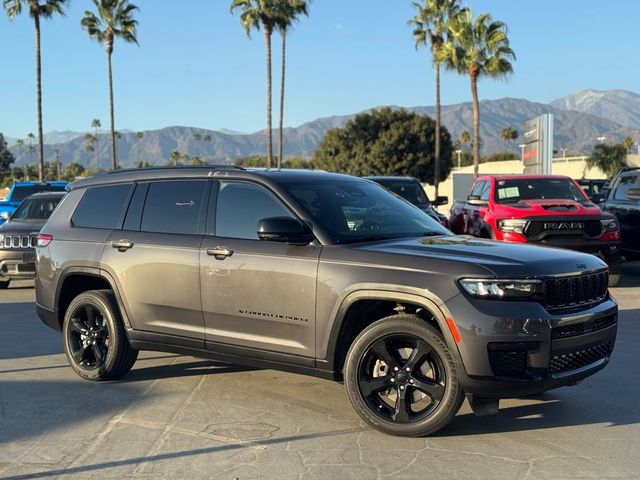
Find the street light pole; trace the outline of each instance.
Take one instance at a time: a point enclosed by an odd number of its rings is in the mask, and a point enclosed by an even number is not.
[[[599,143],[604,143],[605,139],[606,141],[606,136],[600,136],[596,138]]]
[[[461,156],[462,150],[459,149],[457,150],[456,151],[458,159],[458,167],[456,168],[460,169],[461,167]]]
[[[520,144],[519,147],[521,150],[521,160],[524,164],[524,156],[526,145],[527,144]]]
[[[54,151],[56,158],[56,164],[57,176],[57,180],[60,181],[60,168],[59,153],[59,149],[55,149]]]

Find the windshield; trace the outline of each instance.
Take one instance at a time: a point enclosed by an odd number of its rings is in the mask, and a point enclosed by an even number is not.
[[[524,200],[537,200],[542,199],[565,200],[571,200],[579,202],[589,202],[580,188],[576,186],[574,182],[569,179],[547,178],[542,178],[538,179],[520,179],[496,180],[495,201],[498,203],[515,203]]]
[[[373,180],[394,193],[400,196],[411,203],[416,205],[429,203],[429,200],[422,186],[418,181],[406,180],[374,179]]]
[[[54,186],[45,184],[43,185],[34,185],[18,186],[14,187],[13,192],[11,197],[13,201],[18,202],[23,200],[29,196],[35,193],[52,191],[55,192],[59,191],[64,192],[66,187],[62,186]]]
[[[50,197],[48,198],[31,198],[24,201],[22,203],[16,210],[11,217],[11,221],[22,220],[44,220],[48,219],[62,197]]]
[[[331,234],[336,243],[350,243],[416,236],[447,235],[452,234],[425,213],[374,183],[354,180],[355,181],[337,181],[313,183],[292,183],[283,185],[310,214],[324,230]]]

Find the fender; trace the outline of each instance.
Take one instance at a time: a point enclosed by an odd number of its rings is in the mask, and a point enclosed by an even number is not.
[[[334,369],[336,358],[336,349],[347,311],[356,302],[362,300],[384,300],[410,303],[424,308],[432,313],[442,332],[448,347],[454,358],[454,362],[462,362],[455,340],[446,321],[448,313],[441,300],[434,296],[430,298],[422,294],[402,292],[385,288],[372,288],[353,291],[347,294],[339,304],[333,315],[334,321],[328,341],[327,352],[325,360],[318,360],[318,366],[324,365],[330,369]]]

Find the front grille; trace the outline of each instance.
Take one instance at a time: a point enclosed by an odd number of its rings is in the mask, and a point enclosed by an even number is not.
[[[584,323],[577,323],[579,324],[567,325],[569,326],[560,327],[552,329],[552,339],[556,339],[565,338],[577,335],[580,335],[584,333]]]
[[[553,328],[551,332],[551,338],[555,340],[593,332],[604,329],[613,325],[617,322],[616,315],[614,314],[591,321],[576,323],[564,326]]]
[[[579,220],[573,221],[551,220],[545,221],[530,221],[524,231],[524,235],[528,238],[536,238],[549,235],[557,235],[566,232],[581,232],[580,238],[585,236],[590,237],[599,237],[602,232],[602,223],[598,220]],[[580,226],[582,228],[574,228]]]
[[[4,236],[4,240],[0,247],[7,249],[18,249],[35,248],[37,245],[37,235],[14,235],[8,234]]]
[[[566,277],[553,278],[544,280],[544,307],[550,310],[568,308],[572,308],[578,306],[597,302],[606,297],[608,285],[608,269]]]
[[[609,357],[613,349],[613,339],[606,342],[580,350],[564,354],[553,355],[550,364],[550,371],[552,374],[566,372],[578,369],[592,364],[602,359]]]

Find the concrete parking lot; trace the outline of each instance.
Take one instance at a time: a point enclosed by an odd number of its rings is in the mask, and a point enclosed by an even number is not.
[[[119,381],[99,384],[83,381],[72,372],[62,351],[61,336],[40,323],[34,312],[34,294],[31,282],[18,282],[6,291],[0,291],[0,478],[27,479],[35,478],[270,479],[367,479],[390,478],[629,479],[640,478],[640,264],[628,264],[621,287],[612,290],[621,307],[618,341],[609,367],[578,386],[556,390],[536,397],[501,401],[501,414],[490,417],[474,417],[466,403],[451,425],[434,437],[418,439],[396,438],[380,434],[364,425],[353,411],[341,385],[324,380],[268,370],[249,370],[190,357],[144,352],[130,374]]]

